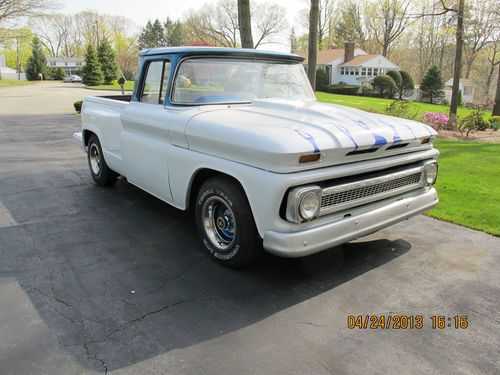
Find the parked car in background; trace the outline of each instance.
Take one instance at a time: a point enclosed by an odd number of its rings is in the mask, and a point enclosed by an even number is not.
[[[182,211],[193,207],[201,242],[211,256],[224,265],[238,268],[251,262],[261,247],[274,254],[289,257],[305,256],[364,236],[430,209],[439,202],[434,186],[437,176],[438,151],[433,148],[434,130],[423,123],[371,113],[338,105],[317,102],[302,65],[303,58],[293,54],[244,49],[189,47],[146,49],[139,56],[139,74],[133,95],[85,97],[82,109],[82,131],[74,134],[74,139],[87,156],[91,175],[98,185],[112,185],[120,174],[130,182]]]
[[[68,75],[64,78],[64,82],[67,82],[72,83],[77,82],[81,83],[82,82],[82,78],[80,76],[76,75]]]

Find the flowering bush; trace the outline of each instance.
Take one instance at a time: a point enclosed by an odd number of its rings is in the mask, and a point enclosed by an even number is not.
[[[449,118],[446,114],[438,112],[426,112],[424,115],[424,119],[426,123],[430,124],[432,126],[437,130],[444,128],[445,128],[448,122]]]

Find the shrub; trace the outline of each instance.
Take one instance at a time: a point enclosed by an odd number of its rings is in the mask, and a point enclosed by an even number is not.
[[[372,82],[372,87],[380,93],[380,97],[384,97],[384,94],[389,94],[395,91],[397,87],[396,88],[396,84],[394,81],[390,76],[386,75],[379,75],[374,78]]]
[[[82,100],[78,100],[73,103],[75,111],[78,113],[81,113],[82,104],[83,102]]]
[[[56,80],[63,80],[65,78],[66,74],[66,72],[60,67],[56,69],[53,75],[53,79]]]
[[[492,129],[496,131],[496,130],[500,129],[500,116],[491,116],[489,120],[490,126]]]
[[[415,120],[420,117],[419,111],[416,105],[412,101],[406,100],[394,100],[386,109],[386,113],[391,116]]]
[[[438,130],[442,129],[446,127],[449,120],[449,118],[446,114],[438,112],[426,112],[424,115],[424,121],[428,124],[430,125],[437,130]]]
[[[458,128],[462,135],[463,136],[465,132],[465,136],[468,137],[470,132],[476,130],[486,130],[488,127],[488,123],[484,119],[484,108],[481,106],[477,106],[475,110],[471,112],[467,115],[459,119],[458,124]]]
[[[361,87],[361,90],[362,94],[371,94],[373,91],[373,87],[368,83],[363,83]]]
[[[328,85],[323,88],[323,91],[330,93],[337,94],[350,95],[354,95],[358,93],[360,86],[358,85],[336,84],[332,85]]]
[[[402,83],[402,77],[399,71],[395,70],[391,70],[387,72],[387,76],[391,77],[395,83],[396,87],[397,88],[389,93],[389,94],[391,98],[394,98],[396,92],[400,92],[401,87]]]
[[[329,80],[328,79],[328,75],[326,71],[324,69],[318,68],[316,72],[316,89],[319,90],[320,90],[328,85]]]
[[[399,97],[401,100],[404,96],[408,96],[412,95],[415,88],[413,79],[411,75],[407,72],[403,70],[400,70],[399,72],[401,76],[402,80],[402,82],[399,93]]]

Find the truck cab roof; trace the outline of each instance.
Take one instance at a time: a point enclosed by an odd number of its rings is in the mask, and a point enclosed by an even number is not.
[[[181,46],[177,47],[170,47],[154,48],[142,50],[139,54],[139,56],[168,55],[172,54],[190,56],[196,55],[197,56],[201,55],[220,56],[243,56],[256,58],[260,58],[283,59],[301,62],[305,59],[303,57],[292,53],[260,50],[253,49],[233,48],[218,47],[196,46]]]

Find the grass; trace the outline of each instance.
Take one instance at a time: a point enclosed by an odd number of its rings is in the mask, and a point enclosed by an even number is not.
[[[335,104],[343,105],[360,109],[372,112],[384,113],[386,108],[393,100],[380,98],[356,96],[333,94],[321,92],[316,92],[316,96],[319,101]],[[434,104],[415,102],[415,106],[423,116],[424,112],[441,112],[448,114],[449,110],[449,106]],[[458,116],[463,116],[473,111],[462,107],[458,109]],[[485,115],[487,119],[491,116],[491,112],[487,112]]]
[[[91,86],[86,86],[87,89],[100,90],[102,90],[121,91],[121,87],[117,84],[113,84],[109,85],[105,85]],[[132,91],[134,88],[134,81],[126,81],[124,86],[124,90],[127,91]]]
[[[4,79],[0,79],[0,87],[5,87],[20,86],[29,85],[32,83],[28,81],[20,81],[11,79],[3,78]]]
[[[437,207],[428,212],[428,215],[443,220],[455,223],[495,235],[500,237],[500,191],[498,187],[500,182],[500,144],[491,143],[467,142],[437,139],[434,144],[441,153],[439,164],[439,174],[436,187],[441,201]]]

